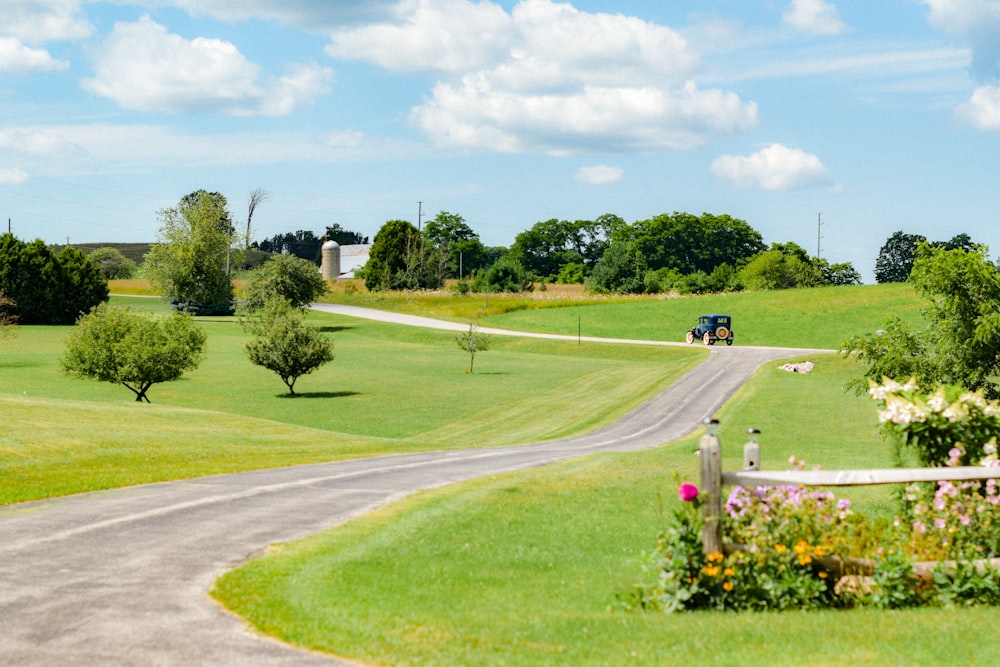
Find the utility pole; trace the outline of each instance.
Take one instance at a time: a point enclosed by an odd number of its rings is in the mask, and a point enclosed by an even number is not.
[[[821,258],[821,228],[822,226],[821,213],[818,213],[817,232],[817,251],[816,255],[817,259]]]
[[[422,229],[421,225],[422,221],[422,201],[418,201],[418,232]]]

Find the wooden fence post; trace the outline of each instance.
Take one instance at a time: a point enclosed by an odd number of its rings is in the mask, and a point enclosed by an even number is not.
[[[749,438],[748,442],[744,444],[744,451],[743,470],[760,470],[760,446],[757,441],[760,431],[754,428],[749,428],[747,432]]]
[[[703,552],[707,555],[722,552],[722,541],[721,518],[722,504],[721,500],[722,482],[721,445],[715,433],[718,426],[718,420],[708,418],[705,422],[706,433],[702,437],[699,444],[701,488],[703,494],[702,515],[703,520],[702,533]]]

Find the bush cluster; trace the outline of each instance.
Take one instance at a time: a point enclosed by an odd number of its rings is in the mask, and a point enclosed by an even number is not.
[[[8,233],[0,236],[0,292],[15,303],[13,314],[21,324],[73,324],[81,314],[108,300],[108,287],[99,267],[90,261],[80,250],[66,246],[57,255],[40,239],[27,244]]]

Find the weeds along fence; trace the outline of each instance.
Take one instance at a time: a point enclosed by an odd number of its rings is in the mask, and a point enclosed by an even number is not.
[[[885,469],[760,471],[760,447],[757,441],[758,431],[750,429],[748,442],[744,446],[743,470],[728,472],[722,470],[721,444],[715,433],[719,421],[712,419],[705,422],[706,431],[699,444],[701,489],[703,493],[702,518],[702,544],[704,553],[730,553],[741,550],[741,545],[723,544],[722,534],[723,486],[810,486],[835,487],[914,483],[919,482],[957,481],[1000,479],[1000,467],[897,468]],[[819,558],[824,567],[836,575],[870,575],[876,566],[872,560],[831,556]],[[913,571],[917,577],[927,578],[939,563],[930,561],[915,564]],[[977,566],[1000,569],[1000,559],[977,561]]]

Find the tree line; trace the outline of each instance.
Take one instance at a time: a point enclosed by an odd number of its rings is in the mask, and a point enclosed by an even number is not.
[[[859,284],[862,278],[849,262],[831,264],[825,259],[810,257],[805,249],[792,242],[766,245],[761,234],[746,222],[727,215],[676,213],[659,215],[630,224],[612,213],[591,220],[545,220],[518,234],[509,248],[487,248],[460,215],[442,211],[420,231],[406,220],[390,220],[382,226],[374,238],[368,262],[359,274],[369,290],[440,288],[446,278],[459,278],[458,290],[485,291],[522,291],[537,283],[582,283],[595,292],[640,294],[668,292],[693,293],[778,289],[809,286]]]

